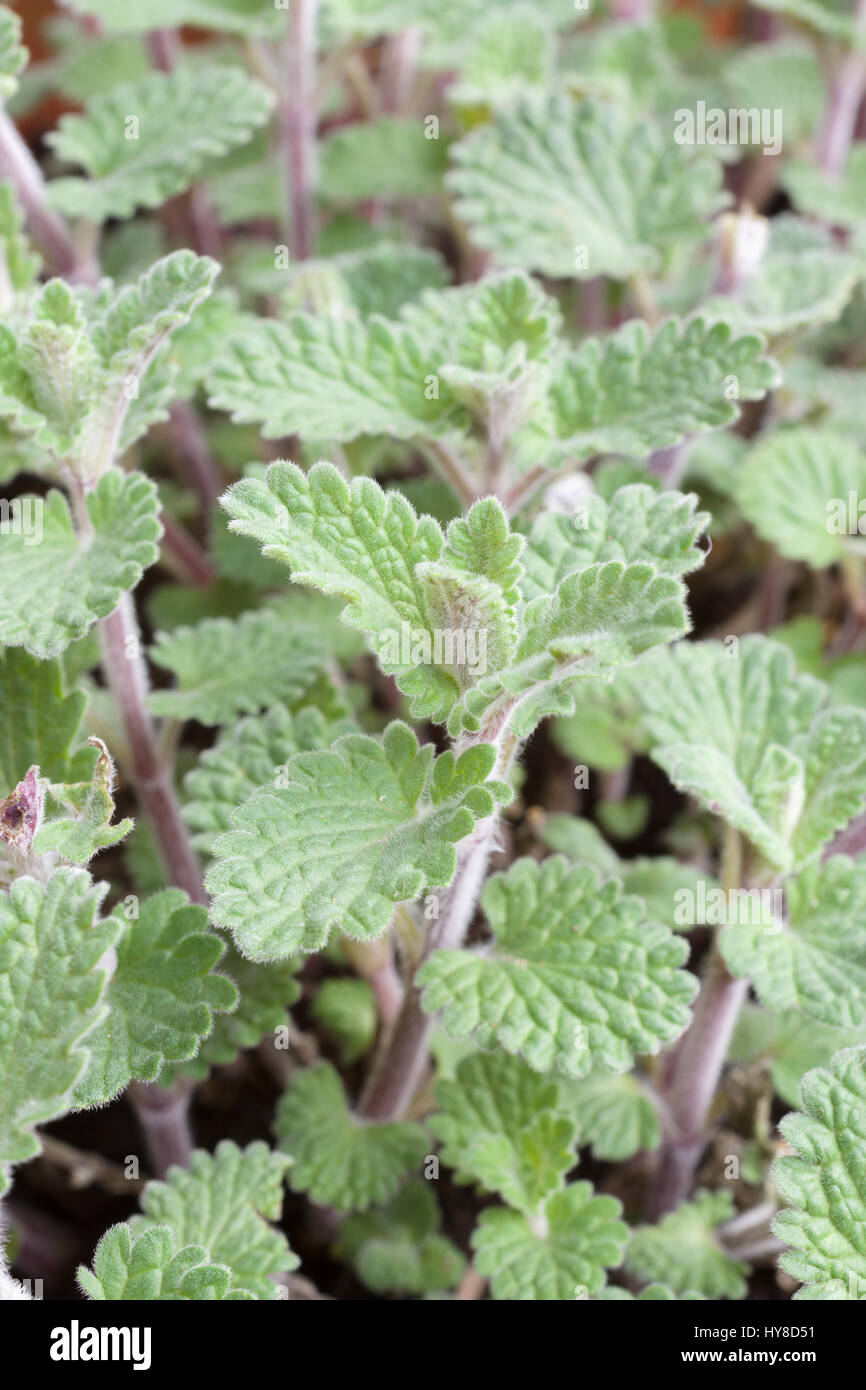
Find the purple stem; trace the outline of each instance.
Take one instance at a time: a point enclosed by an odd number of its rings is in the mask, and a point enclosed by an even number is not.
[[[202,422],[196,410],[186,401],[178,401],[171,407],[168,425],[168,431],[188,474],[189,480],[199,497],[203,520],[209,524],[211,513],[224,489],[224,484],[218,467],[209,448]]]
[[[183,526],[168,515],[163,515],[163,547],[183,581],[197,587],[207,587],[216,580],[218,572],[212,560]]]
[[[157,1177],[164,1178],[172,1165],[187,1167],[194,1147],[189,1122],[189,1105],[193,1084],[188,1078],[180,1077],[167,1089],[152,1083],[131,1082],[126,1093],[144,1133],[151,1167]]]
[[[423,41],[423,32],[420,26],[410,25],[390,38],[385,47],[382,68],[382,104],[385,111],[399,113],[406,110],[416,75],[418,57]]]
[[[866,52],[856,49],[847,53],[836,62],[830,74],[827,111],[816,140],[815,154],[817,162],[825,173],[838,177],[844,169],[856,126],[858,113],[866,90]],[[859,35],[866,27],[866,0],[857,0],[855,11],[855,21]]]
[[[286,184],[288,242],[292,261],[303,261],[311,255],[315,242],[316,131],[317,123],[316,94],[316,31],[318,0],[290,0],[286,60],[287,74],[286,93],[280,105],[279,115],[285,163],[284,177]]]
[[[200,866],[179,809],[170,770],[159,758],[155,729],[146,702],[149,686],[145,662],[141,654],[141,640],[131,595],[126,592],[117,608],[99,624],[103,671],[123,724],[131,759],[131,778],[140,804],[149,820],[170,881],[183,889],[192,901],[206,905],[208,900],[203,887]]]
[[[99,271],[91,258],[81,258],[64,221],[47,204],[45,183],[40,167],[5,109],[0,104],[0,177],[12,183],[25,216],[30,233],[48,263],[51,272],[75,282],[96,283]]]
[[[653,1195],[651,1215],[655,1221],[689,1197],[697,1166],[707,1141],[707,1120],[722,1072],[736,1021],[749,989],[748,979],[736,979],[730,975],[721,957],[714,949],[709,960],[691,1025],[673,1054],[666,1098],[674,1132],[663,1153],[657,1185]]]
[[[396,1119],[405,1113],[422,1079],[428,1056],[430,1036],[436,1020],[421,1008],[421,992],[414,983],[408,990],[389,1043],[381,1059],[373,1071],[358,1108],[358,1114],[366,1119],[385,1121]],[[424,956],[425,960],[437,949],[460,947],[471,923],[484,879],[498,816],[493,816],[477,825],[475,831],[459,846],[457,871],[452,883],[442,896],[439,917],[432,928]]]

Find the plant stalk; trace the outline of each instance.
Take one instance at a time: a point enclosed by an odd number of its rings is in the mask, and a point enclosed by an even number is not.
[[[99,624],[103,673],[121,717],[131,757],[131,779],[140,804],[150,823],[170,882],[182,888],[193,902],[206,905],[208,900],[203,887],[200,865],[180,812],[169,769],[159,759],[156,733],[146,702],[149,685],[145,663],[141,653],[141,639],[131,595],[126,592],[116,610]]]
[[[388,1046],[372,1073],[359,1105],[357,1114],[366,1119],[384,1121],[396,1120],[405,1113],[422,1079],[429,1052],[429,1040],[436,1020],[421,1007],[421,990],[413,983],[408,990]],[[442,896],[438,918],[433,925],[424,955],[425,960],[437,949],[460,948],[471,923],[484,880],[498,817],[494,815],[477,825],[474,831],[459,847],[457,869],[454,880]]]
[[[158,1178],[164,1178],[172,1166],[187,1167],[194,1148],[189,1122],[189,1105],[193,1084],[188,1078],[180,1077],[167,1089],[152,1083],[132,1082],[126,1093],[145,1136],[151,1169]]]
[[[307,259],[313,251],[316,231],[315,211],[317,111],[316,106],[316,35],[318,0],[290,0],[286,53],[286,95],[280,104],[279,115],[285,164],[287,234],[291,260],[295,262]]]
[[[664,1148],[656,1187],[650,1202],[652,1219],[656,1220],[685,1200],[691,1191],[697,1166],[707,1141],[707,1122],[725,1062],[734,1028],[749,988],[749,980],[733,978],[714,942],[706,967],[692,1022],[673,1053],[664,1092],[673,1131]],[[742,876],[742,842],[738,832],[726,826],[721,883],[727,893],[739,884]]]
[[[75,282],[95,284],[98,277],[97,267],[91,258],[82,259],[64,220],[47,205],[45,182],[40,167],[4,107],[0,104],[0,177],[11,182],[24,213],[28,229],[52,272]]]
[[[866,90],[866,52],[854,49],[837,61],[830,72],[827,109],[816,139],[815,152],[816,162],[825,173],[838,178],[844,170],[855,131],[858,113]],[[856,0],[855,21],[860,35],[866,27],[866,0]]]

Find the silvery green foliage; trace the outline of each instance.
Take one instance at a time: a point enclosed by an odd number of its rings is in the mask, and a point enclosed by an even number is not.
[[[318,233],[307,257],[283,258],[298,229],[279,139],[299,135],[285,81],[285,14],[269,0],[70,0],[50,58],[26,74],[19,19],[0,5],[0,99],[23,111],[50,91],[82,108],[47,134],[45,208],[75,264],[66,280],[26,187],[0,184],[0,481],[35,526],[0,525],[0,1190],[41,1147],[38,1125],[160,1085],[170,1103],[216,1069],[253,1094],[280,1085],[270,1142],[219,1142],[143,1185],[138,1212],[108,1230],[77,1277],[84,1296],[105,1301],[254,1301],[282,1296],[299,1262],[284,1233],[303,1202],[341,1214],[331,1251],[373,1295],[460,1299],[480,1280],[495,1301],[682,1301],[744,1298],[750,1266],[724,1228],[736,1209],[711,1169],[654,1225],[584,1179],[587,1163],[663,1171],[676,1122],[669,1078],[702,997],[691,969],[705,945],[727,988],[750,990],[706,1126],[731,1115],[729,1082],[796,1107],[781,1128],[794,1153],[776,1162],[757,1107],[742,1176],[788,1204],[773,1223],[801,1298],[862,1299],[866,1104],[866,876],[854,825],[866,798],[866,665],[862,652],[862,394],[864,149],[856,142],[838,178],[808,153],[827,98],[811,30],[837,66],[857,34],[842,0],[758,0],[800,31],[687,66],[688,33],[661,21],[585,23],[570,0],[416,0],[321,0],[315,43]],[[669,137],[673,110],[698,98],[783,109],[786,143],[778,175],[795,211],[771,218],[764,253],[730,276],[725,236],[764,220],[723,210],[722,166],[744,152],[683,147]],[[732,589],[716,612],[712,584],[740,557],[753,615],[790,571],[794,617],[765,635],[689,641],[693,606],[702,630],[740,629]],[[679,902],[731,889],[770,886],[773,906],[710,924]],[[654,846],[608,843],[634,796],[677,808]],[[568,761],[596,779],[579,815],[547,814],[535,773],[542,759],[559,807]],[[184,891],[172,880],[153,789],[191,837]],[[408,1036],[423,1047],[399,1102],[372,1101]],[[391,61],[419,40],[413,92],[387,92]],[[172,245],[225,246],[225,280],[215,259]],[[122,680],[107,637],[125,626]],[[184,43],[185,25],[216,32],[213,44]],[[0,1296],[22,1296],[0,1261]]]
[[[130,1224],[135,1236],[159,1226],[169,1226],[179,1246],[204,1246],[214,1261],[231,1266],[233,1280],[259,1299],[277,1299],[280,1290],[269,1276],[296,1268],[298,1261],[290,1250],[284,1236],[270,1224],[280,1217],[283,1200],[283,1184],[290,1159],[259,1141],[242,1150],[230,1141],[221,1141],[213,1154],[197,1149],[186,1170],[172,1168],[167,1181],[147,1183],[141,1198],[143,1215],[133,1217]]]
[[[493,252],[499,264],[524,267],[556,277],[609,275],[620,280],[639,272],[657,272],[670,245],[706,236],[707,217],[727,201],[720,187],[720,164],[710,151],[691,152],[688,160],[654,123],[630,121],[619,105],[574,101],[556,94],[527,103],[471,134],[454,152],[456,167],[448,182],[456,195],[457,210],[478,245]]]
[[[774,1169],[775,1181],[789,1206],[776,1219],[773,1230],[791,1248],[782,1258],[783,1267],[803,1284],[794,1298],[860,1301],[866,1272],[861,1238],[865,1196],[860,1156],[866,1119],[866,1049],[857,1046],[837,1053],[828,1069],[809,1070],[801,1083],[802,1111],[790,1114],[781,1122],[782,1131],[794,1150],[794,1156],[780,1158]]]
[[[340,1225],[337,1248],[340,1258],[351,1264],[362,1283],[375,1292],[396,1292],[404,1294],[425,1294],[449,1290],[457,1283],[466,1263],[458,1248],[438,1231],[440,1217],[433,1185],[420,1179],[409,1179],[386,1205],[351,1214]]]
[[[744,514],[762,536],[773,543],[781,554],[819,568],[843,561],[847,552],[863,545],[855,527],[852,535],[849,522],[850,494],[860,497],[866,488],[866,453],[850,438],[830,431],[798,428],[772,433],[747,454],[737,480],[737,498]]]
[[[170,333],[188,321],[197,306],[207,297],[220,267],[210,258],[179,250],[158,261],[135,282],[117,289],[104,280],[96,291],[75,291],[59,280],[52,280],[24,301],[0,334],[0,413],[16,433],[32,437],[44,456],[43,469],[60,477],[70,473],[91,485],[154,422],[164,418],[172,396],[173,374],[154,361]]]
[[[324,946],[334,926],[361,940],[370,940],[387,930],[394,903],[415,898],[425,886],[447,885],[456,870],[455,845],[513,795],[509,787],[491,777],[496,754],[489,744],[475,745],[456,758],[451,750],[436,758],[431,743],[422,748],[408,726],[395,720],[380,739],[360,734],[343,734],[328,751],[300,752],[290,758],[277,785],[261,787],[232,815],[233,826],[214,845],[215,862],[208,875],[214,921],[231,930],[240,949],[250,958],[262,961]]]
[[[426,1145],[424,1132],[418,1124],[404,1121],[379,1124],[359,1121],[348,1107],[340,1077],[328,1062],[320,1062],[297,1073],[278,1106],[275,1127],[280,1144],[290,1158],[289,1181],[295,1191],[307,1192],[313,1201],[341,1210],[363,1210],[394,1195],[406,1173],[420,1168]]]
[[[55,656],[115,609],[123,593],[137,584],[146,568],[156,561],[161,530],[156,489],[151,481],[140,473],[123,474],[112,468],[103,475],[87,498],[86,509],[94,535],[85,543],[74,523],[64,494],[52,489],[43,506],[41,544],[31,546],[23,530],[6,535],[0,548],[0,639],[8,646],[22,646],[40,658]]]
[[[637,1228],[631,1237],[626,1257],[629,1269],[646,1280],[666,1283],[676,1291],[695,1291],[710,1299],[742,1298],[745,1292],[744,1276],[747,1266],[726,1253],[714,1236],[715,1227],[735,1213],[729,1193],[701,1191],[694,1199],[666,1216],[658,1226]]]
[[[74,1089],[88,1062],[87,1037],[106,1015],[105,997],[110,965],[106,957],[117,938],[120,924],[111,918],[99,921],[97,916],[107,885],[95,886],[84,869],[59,868],[45,884],[25,875],[15,880],[8,892],[0,894],[0,964],[4,980],[4,1025],[0,1041],[0,1074],[3,1080],[0,1108],[0,1191],[9,1185],[9,1167],[33,1157],[40,1149],[33,1127],[70,1109]]]
[[[254,130],[266,122],[274,100],[267,87],[235,67],[210,66],[202,70],[190,66],[176,68],[170,73],[153,72],[141,80],[95,97],[84,114],[64,116],[52,138],[53,150],[64,163],[82,166],[89,177],[65,177],[54,180],[49,191],[52,203],[63,213],[100,220],[130,217],[138,208],[153,208],[188,188],[208,160],[245,143]],[[137,126],[129,129],[130,112]]]
[[[384,671],[412,698],[411,713],[448,723],[449,732],[476,731],[495,718],[524,738],[545,714],[571,712],[577,685],[589,676],[604,675],[655,643],[670,641],[688,629],[679,575],[700,564],[700,554],[691,547],[707,518],[692,518],[693,499],[670,497],[668,511],[678,511],[676,541],[663,541],[650,490],[623,499],[610,518],[599,499],[586,541],[576,529],[574,544],[542,534],[529,540],[529,602],[520,595],[522,537],[513,533],[496,499],[482,499],[444,531],[429,515],[419,518],[398,492],[385,493],[368,478],[347,485],[332,465],[317,464],[306,477],[296,465],[279,463],[269,469],[266,482],[251,478],[235,486],[225,499],[233,530],[257,538],[265,554],[288,563],[294,580],[347,600],[346,621],[364,631]],[[452,654],[435,652],[436,631],[454,635]],[[630,517],[630,537],[623,548],[617,531]],[[474,649],[472,640],[483,631],[484,651]],[[556,563],[542,564],[552,548],[558,551]]]
[[[522,272],[489,275],[473,286],[424,291],[414,303],[405,303],[392,321],[376,313],[363,321],[358,314],[293,312],[285,322],[262,321],[233,335],[207,377],[212,402],[241,422],[260,421],[266,438],[297,432],[313,438],[348,440],[375,433],[422,441],[464,437],[470,459],[494,429],[516,474],[542,461],[555,468],[607,451],[637,457],[736,420],[742,401],[759,399],[779,380],[776,364],[762,355],[765,340],[754,332],[738,334],[725,321],[666,319],[654,334],[639,319],[613,332],[569,347],[560,335],[561,315],[555,300]]]
[[[652,1053],[684,1031],[696,989],[695,979],[681,968],[688,954],[685,944],[666,928],[645,922],[641,899],[623,896],[617,881],[602,882],[590,866],[569,866],[564,859],[553,856],[540,865],[534,859],[520,859],[505,873],[492,876],[481,899],[495,942],[482,952],[446,949],[434,952],[418,974],[427,1011],[442,1009],[445,1027],[457,1037],[473,1036],[478,1045],[521,1055],[536,1069],[582,1078],[595,1063],[616,1072],[629,1069],[636,1053]]]
[[[740,640],[737,645],[709,642],[683,644],[669,653],[652,654],[641,662],[637,686],[652,756],[677,786],[696,797],[749,839],[757,852],[773,866],[785,872],[805,866],[861,808],[866,794],[866,720],[861,709],[828,707],[828,688],[811,676],[798,674],[789,648],[756,634]]]
[[[198,1301],[247,1300],[256,1297],[247,1290],[234,1286],[231,1268],[212,1262],[206,1248],[191,1245],[178,1249],[171,1226],[160,1226],[147,1230],[137,1237],[132,1236],[128,1223],[111,1226],[102,1238],[95,1252],[93,1271],[79,1266],[78,1281],[87,1298],[97,1301]]]

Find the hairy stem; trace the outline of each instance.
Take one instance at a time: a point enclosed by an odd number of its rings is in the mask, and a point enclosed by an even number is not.
[[[461,461],[449,446],[442,441],[433,439],[424,441],[423,447],[439,472],[466,506],[470,506],[481,495],[472,480],[466,472]]]
[[[830,72],[827,106],[823,122],[816,138],[815,155],[817,163],[827,174],[839,176],[845,166],[855,130],[858,112],[866,89],[866,52],[853,50],[837,61]],[[858,30],[866,29],[866,0],[856,0],[855,17]]]
[[[513,515],[523,507],[540,488],[557,477],[556,473],[541,466],[537,466],[522,475],[504,495],[503,503],[509,516]]]
[[[478,1274],[474,1266],[470,1265],[465,1272],[454,1295],[455,1300],[464,1301],[477,1300],[482,1299],[487,1288],[487,1280]]]
[[[389,932],[382,937],[370,942],[359,941],[349,937],[342,937],[342,949],[359,976],[367,982],[374,994],[382,1032],[387,1035],[399,1015],[404,997],[403,985],[395,965],[392,939]]]
[[[163,1088],[154,1083],[131,1082],[126,1094],[134,1110],[146,1140],[150,1166],[157,1177],[164,1178],[172,1165],[187,1167],[194,1147],[189,1122],[189,1105],[193,1084],[188,1078],[180,1077],[170,1088]]]
[[[385,47],[382,65],[382,103],[384,110],[397,114],[406,110],[415,80],[418,56],[423,42],[423,31],[419,26],[411,25],[390,38]]]
[[[217,577],[217,570],[209,556],[182,525],[165,514],[162,519],[164,556],[167,566],[172,569],[182,581],[197,587],[208,587]]]
[[[290,0],[286,53],[286,72],[285,95],[280,105],[279,115],[285,165],[287,236],[292,261],[303,261],[311,255],[315,242],[316,132],[317,122],[316,99],[316,31],[318,0]]]
[[[203,888],[200,865],[181,816],[169,769],[159,759],[156,732],[146,704],[148,681],[145,663],[141,653],[141,640],[131,595],[126,592],[116,610],[99,624],[103,673],[121,717],[131,757],[131,779],[140,805],[149,821],[170,882],[182,888],[195,903],[206,904],[207,898]]]
[[[736,1021],[748,991],[748,980],[732,978],[719,954],[714,949],[705,973],[691,1026],[677,1050],[667,1098],[676,1136],[666,1146],[660,1169],[657,1189],[654,1195],[653,1214],[656,1220],[686,1199],[690,1194],[696,1169],[707,1140],[706,1123],[724,1065]]]
[[[224,484],[219,469],[210,450],[200,418],[194,407],[188,401],[177,401],[171,407],[166,428],[170,437],[172,449],[176,451],[189,479],[199,498],[204,522],[210,521],[210,513],[224,490]]]
[[[381,1121],[393,1120],[405,1113],[422,1079],[428,1056],[430,1036],[436,1020],[421,1008],[421,992],[414,983],[408,990],[388,1046],[372,1073],[357,1110],[363,1118]],[[459,846],[457,869],[454,880],[442,896],[439,905],[439,916],[433,925],[423,959],[427,959],[436,949],[461,947],[471,922],[484,880],[498,816],[494,815],[476,826],[475,831]]]
[[[98,277],[96,265],[90,257],[82,258],[63,219],[47,206],[45,181],[39,166],[6,110],[0,104],[0,177],[9,181],[13,186],[25,216],[29,232],[54,273],[76,282],[95,283]]]
[[[674,1051],[664,1093],[674,1131],[663,1149],[656,1190],[652,1195],[651,1214],[656,1220],[686,1199],[691,1191],[697,1166],[707,1141],[707,1122],[725,1062],[734,1028],[749,987],[748,979],[734,979],[714,943],[707,962],[691,1025]],[[741,878],[742,842],[737,832],[727,827],[723,860],[722,883],[726,892],[737,886]]]

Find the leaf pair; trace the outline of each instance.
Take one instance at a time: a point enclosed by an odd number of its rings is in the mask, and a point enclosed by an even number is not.
[[[522,273],[487,276],[476,285],[423,292],[414,304],[405,304],[393,322],[374,315],[365,323],[343,315],[295,313],[284,323],[265,322],[235,337],[209,377],[211,404],[229,411],[237,422],[261,422],[266,438],[298,433],[308,440],[351,440],[368,433],[424,442],[462,435],[464,455],[481,491],[482,447],[490,440],[515,473],[540,463],[555,469],[605,451],[639,458],[692,434],[718,428],[738,418],[740,401],[759,399],[779,380],[776,365],[762,356],[763,340],[755,334],[737,336],[725,322],[666,320],[654,335],[640,319],[570,350],[559,337],[560,315],[555,301]]]

